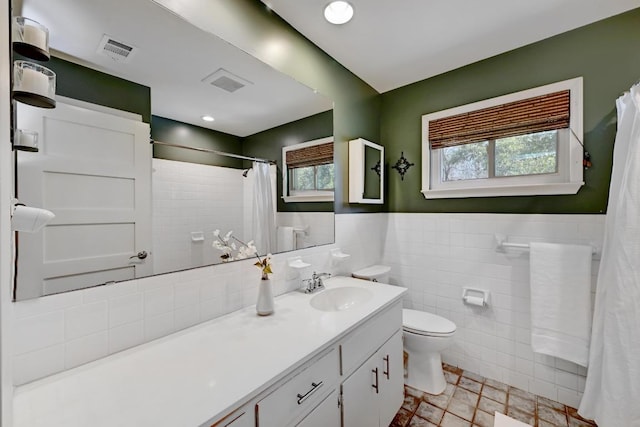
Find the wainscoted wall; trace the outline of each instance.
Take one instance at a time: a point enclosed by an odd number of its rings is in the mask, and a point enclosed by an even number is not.
[[[219,262],[220,252],[212,247],[213,231],[219,228],[224,234],[231,229],[239,239],[245,239],[244,226],[243,190],[246,179],[242,177],[242,169],[212,166],[153,158],[152,163],[152,221],[154,274],[169,272]],[[191,232],[203,232],[205,241],[192,241]]]
[[[13,355],[14,384],[18,385],[89,362],[226,314],[246,306],[255,304],[259,274],[252,260],[238,262],[167,274],[14,303],[15,319],[15,338]],[[276,295],[296,289],[300,281],[286,281],[286,259],[297,254],[319,271],[346,272],[380,261],[384,233],[372,233],[372,230],[385,230],[386,214],[361,214],[357,215],[336,215],[336,245],[329,245],[276,255],[274,261],[272,278]],[[352,255],[345,263],[335,266],[330,263],[329,250],[337,246]]]
[[[527,253],[515,249],[502,254],[494,249],[494,233],[503,233],[516,242],[545,241],[602,245],[604,215],[420,214],[381,214],[336,214],[336,244],[275,255],[273,281],[278,295],[295,289],[299,282],[286,280],[286,259],[298,254],[316,270],[344,274],[371,264],[381,262],[392,266],[391,282],[410,288],[404,306],[440,314],[454,321],[458,328],[452,348],[443,355],[446,362],[548,398],[576,407],[582,394],[586,370],[566,361],[532,353],[530,345],[529,266]],[[14,383],[18,385],[86,363],[254,304],[257,291],[258,273],[250,260],[158,276],[15,303]],[[463,285],[491,290],[490,308],[483,310],[465,306],[461,299]],[[338,247],[352,256],[339,265],[332,265],[328,250]],[[593,264],[594,284],[598,266],[596,260]]]
[[[454,344],[444,355],[445,362],[577,408],[584,386],[586,370],[572,363],[531,352],[530,343],[529,252],[514,249],[503,253],[495,251],[494,232],[508,235],[510,241],[519,242],[541,241],[563,243],[602,244],[605,217],[601,215],[430,214],[388,214],[388,225],[384,247],[383,263],[392,266],[391,282],[410,288],[404,306],[439,314],[454,321],[457,326]],[[490,307],[486,309],[472,308],[462,303],[462,288],[469,286],[491,291]],[[595,261],[592,268],[594,287],[599,263]]]
[[[297,240],[297,248],[305,248],[316,245],[334,241],[334,214],[331,212],[278,212],[276,216],[276,222],[277,226],[290,226],[295,228],[306,229],[306,233],[298,233]]]

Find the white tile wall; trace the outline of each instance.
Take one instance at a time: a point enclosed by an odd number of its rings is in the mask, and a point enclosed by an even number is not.
[[[440,314],[454,321],[458,327],[453,346],[443,355],[446,362],[572,406],[577,406],[583,391],[586,369],[562,360],[533,353],[530,346],[530,327],[528,254],[514,250],[499,254],[494,248],[493,233],[503,233],[516,242],[540,241],[601,244],[605,216],[591,215],[400,214],[354,214],[336,216],[336,244],[306,249],[274,256],[273,284],[276,295],[295,289],[299,282],[286,280],[286,259],[298,254],[316,270],[344,274],[380,261],[392,267],[391,282],[410,288],[405,306]],[[14,383],[18,385],[131,347],[256,303],[258,273],[250,260],[168,274],[15,303]],[[491,290],[490,308],[482,310],[465,306],[461,299],[463,285]],[[337,264],[330,262],[329,249],[338,247],[352,256]],[[594,283],[599,263],[593,262]]]
[[[601,247],[604,230],[604,215],[512,215],[490,214],[388,214],[388,223],[384,247],[383,262],[392,266],[391,282],[410,288],[404,306],[442,315],[454,321],[458,327],[453,346],[442,355],[446,362],[482,375],[572,406],[577,407],[584,388],[586,369],[562,360],[533,353],[530,346],[529,267],[528,252],[514,250],[501,253],[495,251],[494,233],[506,234],[512,242],[538,241],[593,244]],[[472,308],[463,304],[461,299],[462,289],[465,285],[491,291],[490,307],[486,309]],[[593,280],[594,288],[598,266],[597,260],[593,265]]]
[[[306,235],[298,234],[297,243],[299,248],[306,248],[311,246],[328,244],[334,242],[334,214],[331,212],[279,212],[276,216],[276,226],[289,226],[303,228],[309,227]]]
[[[220,253],[212,247],[213,231],[219,228],[224,234],[231,229],[239,239],[244,239],[244,188],[247,179],[242,177],[243,170],[167,160],[154,158],[152,164],[152,213],[153,257],[155,274],[212,264],[218,262]],[[195,242],[191,240],[191,232],[203,232],[206,240]]]
[[[14,384],[19,385],[114,353],[254,304],[257,294],[258,271],[251,260],[247,260],[162,275],[24,301],[15,302]],[[327,245],[274,256],[272,279],[276,296],[299,287],[299,281],[286,279],[286,259],[294,255],[300,256],[317,270],[338,273],[345,273],[380,261],[385,233],[372,233],[371,230],[385,230],[386,214],[364,214],[360,215],[335,215],[337,245]],[[337,246],[353,256],[338,265],[331,264],[328,250]]]

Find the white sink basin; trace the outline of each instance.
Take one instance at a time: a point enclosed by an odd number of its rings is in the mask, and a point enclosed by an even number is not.
[[[355,306],[368,301],[373,297],[373,293],[368,290],[356,287],[351,287],[347,286],[345,287],[333,288],[325,290],[311,298],[310,303],[312,307],[322,311],[340,311],[347,310]]]

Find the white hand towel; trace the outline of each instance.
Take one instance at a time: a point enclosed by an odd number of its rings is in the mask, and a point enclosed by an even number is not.
[[[588,363],[588,357],[591,323],[591,266],[592,250],[591,246],[541,243],[530,243],[530,270],[532,335],[531,344],[534,352],[555,356],[586,367]]]
[[[277,246],[278,252],[291,251],[295,249],[295,238],[294,227],[288,226],[277,226]]]

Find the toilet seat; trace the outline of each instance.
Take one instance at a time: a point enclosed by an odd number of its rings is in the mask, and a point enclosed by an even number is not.
[[[454,334],[456,330],[456,325],[449,320],[434,314],[422,311],[407,309],[403,309],[403,330],[410,333],[426,336],[441,337],[449,336]]]

